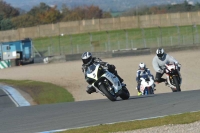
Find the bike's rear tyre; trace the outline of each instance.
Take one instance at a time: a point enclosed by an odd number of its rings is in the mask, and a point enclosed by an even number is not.
[[[99,88],[105,95],[108,99],[112,101],[116,101],[117,97],[117,96],[111,94],[107,89],[104,84],[101,84]]]
[[[120,97],[121,99],[125,100],[129,99],[130,95],[130,94],[127,88],[126,87],[122,87],[122,88],[121,92],[122,90]]]
[[[174,76],[173,79],[174,83],[176,87],[176,91],[175,92],[181,91],[181,90],[178,80],[176,76]]]

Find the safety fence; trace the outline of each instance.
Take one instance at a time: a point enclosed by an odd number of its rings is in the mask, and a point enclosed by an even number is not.
[[[190,25],[188,26],[177,26],[161,28],[144,28],[124,30],[120,30],[107,32],[101,32],[86,34],[75,35],[73,36],[64,35],[58,38],[54,37],[41,40],[33,40],[34,45],[43,56],[65,55],[82,53],[86,51],[95,52],[107,52],[119,50],[125,50],[139,48],[152,48],[156,47],[175,46],[191,46],[200,44],[200,40],[199,25]]]

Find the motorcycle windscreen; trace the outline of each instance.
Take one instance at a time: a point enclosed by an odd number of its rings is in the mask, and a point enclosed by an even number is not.
[[[94,83],[96,80],[95,81],[96,77],[96,74],[92,72],[94,72],[96,68],[96,65],[95,64],[91,64],[90,67],[89,65],[86,71],[85,76],[86,81],[90,84]],[[90,75],[89,77],[87,76]],[[92,75],[92,73],[93,73],[93,74]]]
[[[146,74],[144,75],[140,76],[146,80],[144,81],[150,81],[149,78],[150,77]]]
[[[89,66],[86,71],[86,74],[90,74],[96,69],[96,65],[93,64]]]

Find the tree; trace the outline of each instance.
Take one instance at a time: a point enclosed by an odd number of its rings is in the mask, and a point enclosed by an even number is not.
[[[198,1],[195,5],[194,10],[196,11],[200,10],[200,3]]]
[[[85,14],[85,19],[99,18],[102,18],[103,17],[103,13],[101,9],[97,6],[91,5],[93,6],[86,6],[85,9],[86,16]]]
[[[105,18],[111,18],[112,16],[110,12],[104,12],[102,17]]]
[[[103,11],[97,6],[91,5],[93,6],[89,6],[77,7],[71,10],[70,10],[64,6],[63,6],[62,10],[63,12],[62,16],[63,15],[62,21],[73,21],[78,20],[98,18],[103,18]],[[106,14],[104,15],[108,15],[104,17],[108,17],[109,15],[110,14]]]
[[[63,16],[67,16],[66,15],[70,14],[70,9],[64,4],[63,3],[61,11]]]
[[[13,28],[13,25],[10,19],[3,19],[1,22],[1,30],[9,30]]]
[[[189,4],[188,1],[184,1],[184,4],[183,4],[185,11],[191,11],[192,7],[193,6]]]
[[[11,6],[2,0],[0,0],[0,30],[8,30],[13,28],[13,24],[11,20],[12,16],[13,17],[19,16],[20,13],[19,13],[18,9],[15,8]]]
[[[51,7],[42,2],[42,3],[39,4],[41,5],[33,7],[28,13],[28,15],[34,16],[36,20],[39,24],[43,24],[54,23],[59,21],[61,17],[61,13],[56,9],[57,7],[58,6]]]
[[[51,7],[42,2],[41,2],[39,6],[36,6],[31,9],[28,13],[30,15],[36,16],[38,14],[43,13],[51,8]]]
[[[19,11],[15,8],[11,6],[5,2],[1,0],[0,3],[0,14],[3,15],[3,18],[9,18],[14,17],[19,15]]]
[[[35,17],[31,15],[25,14],[26,15],[21,15],[17,17],[12,18],[11,20],[13,24],[13,25],[15,28],[28,27],[34,26],[39,24],[39,23]]]
[[[78,12],[71,12],[71,13],[65,16],[64,17],[62,20],[63,21],[71,21],[82,20],[82,18]]]
[[[163,14],[167,12],[165,8],[163,7],[152,7],[148,10],[153,14]]]
[[[54,23],[59,21],[61,17],[61,16],[60,12],[55,9],[56,8],[52,8],[42,13],[38,14],[38,17],[42,25],[43,24]]]

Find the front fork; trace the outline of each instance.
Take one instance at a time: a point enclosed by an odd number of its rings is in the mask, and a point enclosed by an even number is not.
[[[175,75],[171,76],[167,75],[167,81],[169,85],[169,87],[173,88],[177,88],[175,86],[171,84],[173,81],[173,76],[178,76],[180,78],[179,82],[180,80],[179,85],[181,85],[182,79],[179,75]],[[172,81],[172,82],[171,83],[171,81]]]

